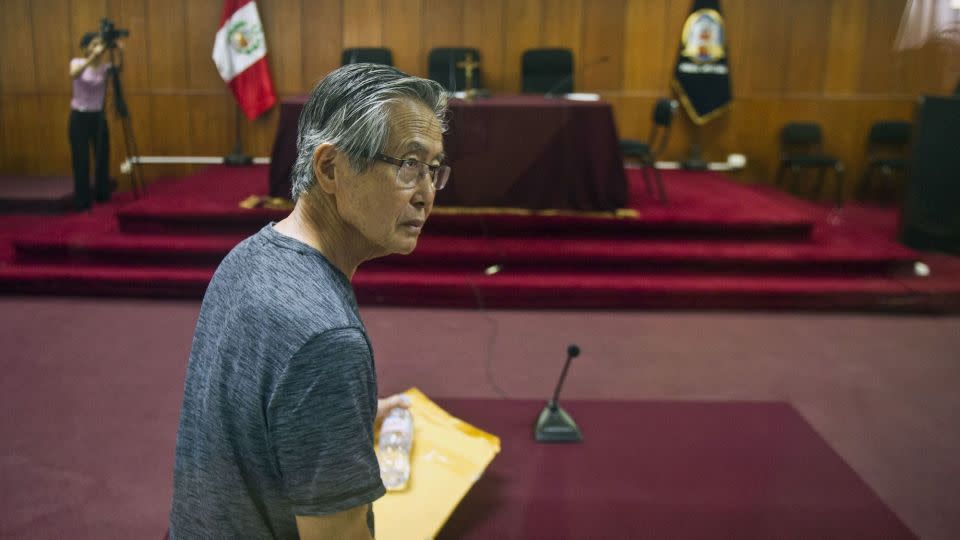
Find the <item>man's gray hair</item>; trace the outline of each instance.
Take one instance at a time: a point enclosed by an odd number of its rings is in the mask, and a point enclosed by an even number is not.
[[[297,158],[292,171],[292,197],[294,202],[314,184],[313,154],[321,143],[330,143],[346,154],[352,166],[360,173],[365,172],[385,148],[388,136],[388,111],[391,104],[403,99],[410,99],[420,102],[433,112],[440,122],[442,131],[446,131],[446,96],[441,85],[436,82],[408,75],[392,67],[377,64],[360,63],[346,65],[331,72],[318,83],[312,91],[300,115],[297,142]]]

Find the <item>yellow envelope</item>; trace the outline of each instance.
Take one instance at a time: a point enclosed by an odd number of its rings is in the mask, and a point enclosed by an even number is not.
[[[485,432],[450,415],[415,388],[404,392],[411,400],[411,409],[414,419],[414,441],[412,450],[410,479],[404,491],[389,492],[374,504],[377,540],[427,539],[435,537],[459,503],[500,450],[500,441],[498,437]]]

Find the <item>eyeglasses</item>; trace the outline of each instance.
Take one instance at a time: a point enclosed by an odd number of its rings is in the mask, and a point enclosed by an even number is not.
[[[401,159],[392,157],[382,154],[377,154],[376,159],[398,167],[396,178],[398,185],[403,188],[411,188],[415,187],[421,178],[428,175],[430,176],[432,184],[437,191],[442,190],[446,185],[448,181],[451,169],[448,165],[431,165],[413,158]]]

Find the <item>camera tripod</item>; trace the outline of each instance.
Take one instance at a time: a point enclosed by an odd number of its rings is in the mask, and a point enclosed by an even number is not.
[[[139,155],[131,121],[129,110],[124,96],[121,77],[121,68],[117,68],[116,57],[116,44],[112,42],[108,44],[110,67],[106,73],[113,90],[113,102],[114,110],[122,125],[126,155],[134,157],[130,161],[130,169],[131,185],[135,198],[139,199],[146,191],[139,162]],[[104,144],[104,128],[106,121],[105,118],[99,129],[97,140],[100,145]],[[102,111],[106,112],[105,103]],[[105,92],[104,101],[108,98]]]

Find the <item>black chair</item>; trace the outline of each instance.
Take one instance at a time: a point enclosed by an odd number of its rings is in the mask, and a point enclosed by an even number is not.
[[[785,124],[780,133],[781,151],[780,165],[777,174],[776,183],[779,187],[783,185],[785,172],[789,169],[792,175],[791,191],[796,192],[800,181],[800,170],[805,169],[814,169],[818,171],[818,176],[816,196],[819,200],[827,171],[833,169],[835,177],[835,202],[838,207],[843,205],[843,192],[844,170],[843,164],[836,158],[822,152],[822,135],[820,126],[815,123],[798,122]]]
[[[648,195],[654,195],[648,170],[651,173],[657,186],[660,202],[667,203],[667,197],[660,173],[655,164],[657,156],[664,150],[668,142],[673,119],[678,108],[678,101],[667,98],[660,98],[655,103],[652,116],[653,122],[649,136],[646,142],[626,139],[620,141],[621,151],[625,158],[635,158],[639,160],[642,166],[641,170]]]
[[[341,65],[346,65],[356,63],[372,63],[393,66],[393,59],[390,49],[375,47],[362,47],[358,48],[348,48],[343,50],[341,60]]]
[[[522,56],[522,85],[521,92],[526,93],[549,94],[564,94],[573,92],[573,54],[571,50],[563,48],[541,48],[526,50]]]
[[[897,192],[897,187],[894,182],[897,172],[905,173],[909,160],[909,147],[911,139],[911,123],[902,121],[879,121],[872,125],[868,136],[867,147],[867,155],[868,163],[862,179],[858,188],[858,198],[862,200],[871,195],[873,178],[878,171],[888,182],[888,192]]]
[[[481,58],[478,50],[474,48],[435,48],[430,51],[428,57],[428,78],[439,83],[449,92],[462,91],[466,89],[465,72],[463,68],[458,68],[457,64],[463,61],[469,52],[472,56],[474,61],[479,62]],[[476,68],[473,75],[473,89],[483,89],[481,73],[482,68]]]

